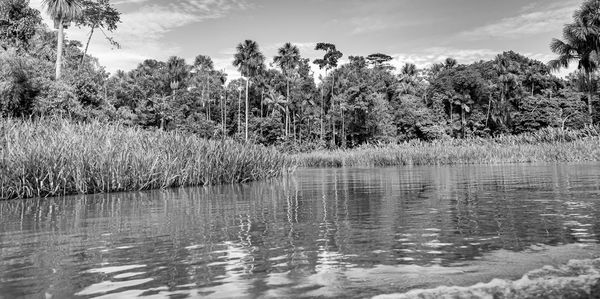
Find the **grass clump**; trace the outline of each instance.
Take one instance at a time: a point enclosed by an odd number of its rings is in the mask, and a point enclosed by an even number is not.
[[[254,145],[246,145],[231,141],[209,141],[190,135],[175,132],[151,131],[114,124],[89,123],[77,124],[62,120],[43,119],[36,121],[25,121],[10,119],[0,119],[0,199],[21,198],[140,190],[246,182],[279,176],[291,166],[289,159],[276,150]]]
[[[467,139],[446,139],[429,142],[419,141],[412,141],[402,144],[382,146],[369,145],[350,150],[319,151],[294,155],[293,158],[298,166],[309,167],[333,167],[353,166],[367,167],[409,165],[485,164],[544,162],[571,162],[600,161],[600,138],[597,129],[588,129],[584,131],[565,131],[558,129],[546,129],[538,132],[512,136],[504,136],[492,139],[477,138]]]

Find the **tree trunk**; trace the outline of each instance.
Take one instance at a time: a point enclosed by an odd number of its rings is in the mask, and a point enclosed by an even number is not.
[[[238,126],[237,128],[238,134],[241,134],[241,88],[238,92]]]
[[[336,145],[336,141],[335,138],[336,134],[335,127],[335,122],[332,114],[331,120],[332,134],[332,138],[330,143],[333,149]]]
[[[465,125],[464,108],[461,103],[461,124],[462,138],[464,139],[466,134],[465,133]]]
[[[346,149],[346,144],[345,127],[345,122],[343,109],[340,107],[341,113],[342,128],[341,132],[342,144],[342,148]],[[341,106],[341,102],[340,105]]]
[[[224,134],[225,131],[223,126],[224,122],[224,116],[223,99],[221,96],[220,99],[219,104],[220,112],[222,135],[223,138]]]
[[[592,73],[590,72],[588,72],[588,107],[590,119],[590,124],[593,124],[593,108],[592,104],[593,94],[592,77]]]
[[[294,114],[292,117],[293,129],[294,141],[296,141],[296,136],[297,138],[296,131],[296,118]]]
[[[290,128],[289,105],[291,101],[290,100],[290,93],[289,80],[290,79],[286,78],[287,98],[285,113],[286,113],[285,118],[285,136],[288,137],[289,135]]]
[[[249,112],[249,78],[246,78],[246,98],[245,105],[246,103],[245,112],[245,117],[246,115],[245,124],[245,141],[248,142],[248,130]]]
[[[334,94],[335,76],[333,72],[332,74],[332,78],[331,97],[331,109],[333,112],[335,107],[334,98]],[[332,132],[332,142],[331,140],[332,147],[335,147],[336,143],[335,139],[336,135],[335,126],[335,120],[333,114],[331,118]]]
[[[228,94],[226,89],[225,91],[225,97],[223,101],[223,133],[225,138],[227,135],[227,104]]]
[[[207,121],[210,121],[211,119],[211,109],[210,104],[211,106],[210,95],[210,85],[207,85],[207,111],[208,109],[207,116]]]
[[[491,100],[492,98],[490,93],[488,101],[488,105],[486,121],[486,129],[488,126],[488,122],[490,117],[491,107]]]
[[[308,140],[310,141],[312,140],[311,136],[312,138],[311,134],[312,136],[311,120],[312,119],[308,118]]]
[[[501,99],[502,113],[504,114],[502,118],[505,126],[508,126],[508,121],[509,117],[508,112],[508,108],[506,102],[506,96],[505,92],[507,88],[505,83],[503,83],[502,91],[501,95]]]
[[[88,39],[86,43],[86,48],[85,46],[84,52],[81,59],[79,67],[80,67],[83,65],[85,57],[87,53],[89,46],[90,43],[95,29],[95,26],[92,26]]]
[[[534,83],[532,83],[531,94],[532,98],[534,95]]]
[[[324,127],[324,93],[325,85],[324,80],[322,80],[321,93],[321,116],[320,120],[321,128],[321,140],[323,143],[325,134]],[[327,68],[325,71],[325,79],[327,76]]]
[[[63,45],[64,41],[64,30],[63,21],[64,20],[60,19],[58,26],[57,48],[56,67],[56,72],[55,77],[58,82],[61,78],[62,64]]]

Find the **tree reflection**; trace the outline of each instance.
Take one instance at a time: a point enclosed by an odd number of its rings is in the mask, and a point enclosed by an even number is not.
[[[0,264],[0,293],[19,296],[49,293],[56,297],[68,297],[90,287],[119,282],[110,292],[115,294],[136,289],[150,293],[173,294],[198,293],[215,297],[230,297],[237,294],[289,296],[299,292],[321,295],[343,289],[350,269],[389,265],[450,265],[459,261],[473,260],[495,249],[522,250],[536,244],[562,244],[576,242],[598,242],[600,207],[597,201],[590,200],[590,194],[598,194],[598,170],[569,168],[518,166],[465,166],[373,169],[306,169],[284,178],[251,184],[47,199],[35,199],[0,203],[0,252],[3,258]],[[136,269],[105,273],[102,268],[133,265]],[[322,278],[332,284],[327,289],[319,282]],[[124,283],[131,280],[144,283],[135,285]]]

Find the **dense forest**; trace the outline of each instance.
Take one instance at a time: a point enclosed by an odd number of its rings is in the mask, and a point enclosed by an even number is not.
[[[96,121],[111,122],[153,130],[184,131],[209,139],[227,138],[267,145],[276,145],[289,150],[306,151],[318,148],[351,148],[363,144],[398,143],[413,139],[430,140],[452,137],[456,138],[489,137],[535,131],[547,127],[579,129],[600,122],[597,73],[600,23],[598,1],[587,0],[574,15],[573,23],[565,26],[562,38],[552,41],[550,46],[557,58],[546,64],[511,51],[498,54],[493,60],[462,64],[450,57],[443,62],[422,70],[409,63],[397,70],[389,64],[393,57],[380,53],[356,57],[329,43],[319,43],[314,46],[324,55],[313,61],[303,57],[298,48],[290,43],[283,44],[275,57],[264,57],[256,41],[247,40],[240,43],[232,60],[243,78],[229,81],[224,72],[215,68],[210,57],[199,54],[192,62],[173,56],[166,61],[144,60],[136,69],[109,74],[87,51],[92,34],[103,34],[117,49],[120,44],[109,36],[112,31],[118,30],[119,12],[106,0],[48,0],[44,2],[59,31],[43,25],[40,12],[30,7],[28,0],[3,0],[0,4],[0,116],[22,118],[58,116],[80,122]],[[63,39],[64,29],[75,26],[89,29],[90,39],[86,41]],[[553,70],[576,65],[578,70],[564,78],[555,77]],[[325,76],[316,78],[311,69],[312,63],[327,72]],[[339,63],[345,55],[348,59],[346,64]]]

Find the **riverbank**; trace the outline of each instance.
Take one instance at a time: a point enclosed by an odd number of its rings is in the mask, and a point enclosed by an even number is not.
[[[158,130],[152,131],[115,124],[91,123],[73,123],[65,120],[45,119],[34,121],[24,121],[12,119],[0,119],[0,199],[6,199],[130,191],[249,182],[279,176],[295,167],[372,167],[414,165],[485,164],[544,162],[585,162],[600,161],[600,135],[596,128],[582,131],[564,131],[557,129],[547,129],[534,133],[490,139],[447,139],[430,142],[416,141],[395,145],[381,146],[366,146],[349,150],[318,151],[300,154],[285,154],[274,149],[256,145],[248,145],[232,141],[210,141],[188,134]]]
[[[246,145],[231,141],[208,141],[191,135],[173,132],[151,131],[114,124],[91,123],[77,124],[62,120],[23,121],[11,119],[0,119],[0,199],[21,198],[144,190],[176,187],[248,182],[282,175],[291,165],[287,156],[272,149],[254,145]]]
[[[396,145],[380,146],[364,146],[356,149],[346,150],[320,151],[298,154],[291,156],[298,167],[373,167],[415,165],[487,164],[545,162],[583,162],[600,161],[600,138],[596,129],[581,131],[563,131],[559,129],[546,129],[539,132],[514,136],[508,136],[492,139],[477,138],[473,139],[446,139],[429,142],[415,141]]]

